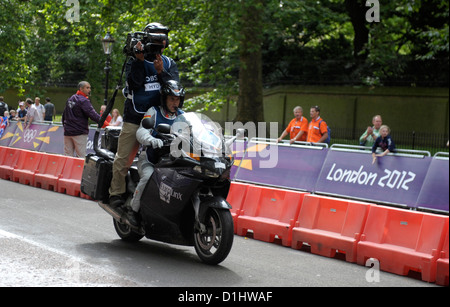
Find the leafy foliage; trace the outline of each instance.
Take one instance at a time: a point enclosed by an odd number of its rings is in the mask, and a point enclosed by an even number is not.
[[[227,100],[250,101],[242,96],[252,94],[240,92],[241,85],[256,82],[255,89],[288,83],[305,84],[365,84],[373,86],[391,85],[446,86],[449,81],[449,38],[448,34],[449,2],[445,0],[414,0],[380,1],[381,22],[357,24],[353,16],[366,13],[365,0],[238,0],[234,1],[170,0],[161,1],[77,0],[50,1],[40,0],[0,0],[0,65],[2,73],[0,92],[12,88],[39,93],[43,85],[72,86],[82,79],[88,79],[94,88],[102,88],[104,83],[103,71],[105,60],[100,40],[109,30],[116,40],[112,57],[112,83],[116,82],[125,59],[122,49],[128,32],[142,30],[148,22],[159,21],[170,27],[170,46],[164,53],[178,61],[182,83],[193,88],[207,88],[212,89],[189,101],[186,106],[218,109]],[[254,69],[262,68],[262,80],[250,80],[241,71],[247,67]],[[71,21],[66,18],[71,3],[78,3],[80,21]],[[356,48],[355,30],[367,29],[368,37],[361,37],[368,42]],[[244,22],[243,13],[260,12],[249,17],[260,17],[251,22]],[[246,52],[256,54],[261,51],[261,57],[242,57]],[[246,105],[250,112],[255,106]]]

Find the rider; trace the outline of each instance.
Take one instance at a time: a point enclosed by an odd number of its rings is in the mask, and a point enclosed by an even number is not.
[[[175,80],[170,80],[162,85],[161,94],[161,105],[152,107],[146,112],[136,133],[136,137],[139,142],[144,148],[139,156],[138,165],[138,171],[140,176],[140,180],[135,190],[131,204],[132,211],[128,215],[128,220],[132,226],[138,227],[139,223],[137,217],[137,213],[140,208],[140,200],[147,183],[154,171],[154,165],[159,160],[155,149],[163,147],[163,141],[155,137],[156,133],[155,128],[162,123],[172,125],[177,116],[184,113],[181,109],[184,103],[185,91],[181,84]],[[143,127],[143,122],[151,117],[155,118],[153,128],[149,129]]]

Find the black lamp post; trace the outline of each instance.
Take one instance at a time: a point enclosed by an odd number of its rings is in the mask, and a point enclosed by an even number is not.
[[[105,64],[105,68],[104,69],[106,74],[106,78],[105,83],[106,83],[105,88],[105,93],[104,104],[107,105],[108,91],[108,82],[109,72],[111,68],[110,65],[110,53],[111,55],[113,45],[115,41],[111,35],[109,31],[108,31],[104,38],[102,39],[102,43],[104,51],[104,52],[107,57]]]

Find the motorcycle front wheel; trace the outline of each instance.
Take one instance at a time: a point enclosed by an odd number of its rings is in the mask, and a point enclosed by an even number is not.
[[[144,235],[139,234],[132,230],[132,229],[129,225],[122,223],[121,223],[115,219],[113,219],[114,225],[116,232],[122,240],[129,242],[136,242],[142,239]]]
[[[205,215],[204,223],[206,227],[205,231],[196,231],[194,234],[194,246],[197,254],[204,263],[215,265],[223,261],[228,255],[232,247],[234,235],[234,229],[232,217],[230,211],[221,209],[210,208]]]

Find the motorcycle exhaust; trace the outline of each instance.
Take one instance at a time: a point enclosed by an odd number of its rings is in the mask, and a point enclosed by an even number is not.
[[[131,228],[136,232],[143,235],[145,234],[144,230],[141,228],[137,228],[129,223],[129,222],[123,209],[119,207],[114,209],[109,206],[109,205],[104,203],[100,201],[99,200],[98,205],[103,209],[110,215],[118,222],[122,224],[125,224]]]

